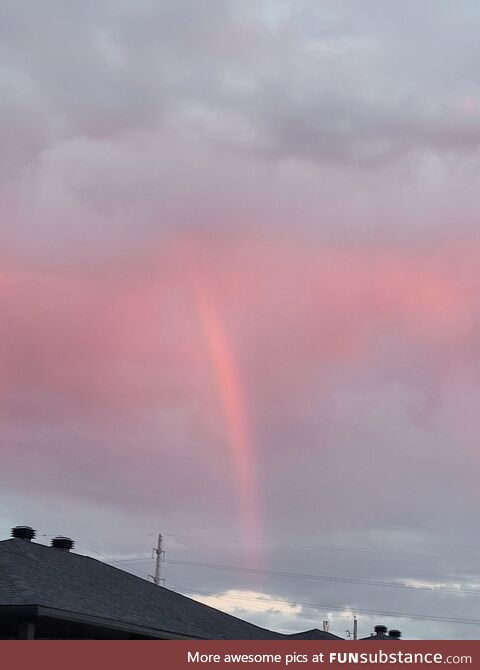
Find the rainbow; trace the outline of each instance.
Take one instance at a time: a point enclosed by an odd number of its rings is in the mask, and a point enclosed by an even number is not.
[[[252,548],[260,539],[260,524],[258,508],[254,447],[239,367],[232,347],[221,319],[211,291],[207,289],[206,283],[197,283],[197,302],[207,346],[221,405],[236,478],[242,531],[246,555],[249,563],[257,563],[256,553]]]

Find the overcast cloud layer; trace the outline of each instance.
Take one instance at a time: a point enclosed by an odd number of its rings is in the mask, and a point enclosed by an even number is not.
[[[342,636],[357,611],[364,636],[377,622],[401,629],[406,637],[479,637],[478,601],[480,588],[479,473],[480,189],[480,9],[475,1],[331,2],[266,0],[42,2],[0,1],[0,351],[1,488],[0,528],[5,538],[12,524],[31,523],[45,536],[64,532],[78,540],[78,551],[113,560],[143,576],[152,572],[148,557],[157,532],[166,532],[167,559],[370,581],[396,582],[397,587],[298,578],[165,564],[166,585],[200,597],[261,624],[290,631],[318,626],[329,617],[332,631]],[[365,614],[362,610],[477,620],[477,625]],[[249,503],[255,515],[255,528],[241,517]],[[445,591],[404,587],[438,585]]]

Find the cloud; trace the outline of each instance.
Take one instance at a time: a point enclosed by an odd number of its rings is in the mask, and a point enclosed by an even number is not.
[[[445,417],[445,403],[451,403],[455,378],[463,389],[465,373],[476,357],[476,289],[479,280],[474,259],[462,275],[450,271],[452,251],[419,257],[352,252],[260,245],[253,240],[240,245],[194,246],[191,241],[148,253],[132,265],[105,267],[99,275],[68,277],[68,270],[51,274],[12,272],[2,290],[4,383],[2,402],[13,450],[28,449],[25,439],[34,430],[43,450],[31,460],[33,473],[41,462],[50,467],[49,451],[76,454],[66,469],[75,468],[94,451],[107,463],[118,454],[129,461],[142,454],[167,468],[192,457],[189,482],[196,472],[207,474],[213,464],[203,455],[214,449],[219,455],[227,436],[195,294],[195,275],[202,272],[212,290],[241,373],[246,405],[252,418],[256,454],[262,471],[269,472],[264,491],[274,494],[284,468],[295,478],[294,495],[316,491],[313,481],[305,488],[299,484],[317,476],[297,455],[298,441],[313,464],[319,457],[337,472],[350,470],[342,455],[358,444],[353,463],[363,459],[367,478],[375,478],[385,496],[392,483],[378,454],[388,446],[390,458],[406,436],[417,445],[416,466],[420,478],[427,476],[432,449],[441,449],[446,457],[450,444],[446,427],[455,432],[459,427]],[[368,519],[371,501],[362,479],[356,478],[357,495],[364,501],[363,518]],[[103,487],[103,495],[118,497],[125,493],[113,482]],[[466,434],[466,444],[456,443],[465,459],[473,457]],[[142,498],[148,490],[140,479],[133,495]],[[73,446],[62,445],[63,433],[71,431]],[[218,467],[231,468],[226,453]],[[130,470],[119,470],[118,477],[130,476]],[[398,477],[404,466],[399,461],[395,469]],[[100,469],[97,483],[105,479]]]
[[[254,591],[246,591],[230,589],[223,593],[216,595],[202,595],[195,592],[189,593],[189,597],[238,617],[243,618],[267,628],[281,632],[290,632],[290,627],[297,617],[302,607],[275,600],[272,596]]]
[[[267,566],[314,573],[357,575],[422,583],[476,583],[478,384],[478,160],[480,91],[477,68],[479,11],[474,1],[409,3],[386,9],[383,2],[235,2],[86,2],[72,8],[54,0],[45,4],[4,2],[0,14],[1,157],[0,162],[0,413],[2,424],[3,525],[30,521],[43,529],[86,537],[105,555],[138,555],[135,539],[118,546],[106,537],[158,532],[158,527],[200,536],[241,537],[238,486],[221,400],[198,307],[198,281],[209,289],[234,357],[249,423],[264,542],[258,552]],[[207,580],[209,593],[254,592],[293,602],[317,602],[321,617],[336,602],[345,614],[358,609],[476,616],[468,597],[296,582],[263,577],[204,574],[191,569],[192,587]],[[408,623],[410,635],[472,634],[476,629],[449,622]],[[177,539],[172,551],[211,563],[212,545]],[[236,545],[222,544],[217,559],[235,565],[246,553]],[[310,628],[315,614],[304,610],[297,614]],[[303,552],[285,551],[285,537]],[[182,578],[181,568],[171,565],[172,577]],[[375,621],[365,614],[366,635]]]

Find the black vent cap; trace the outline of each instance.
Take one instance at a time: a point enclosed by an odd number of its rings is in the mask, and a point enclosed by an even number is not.
[[[400,639],[401,637],[401,631],[395,629],[391,629],[389,632],[389,637],[395,639]]]
[[[23,539],[30,541],[36,536],[36,531],[32,527],[28,526],[17,526],[11,529],[11,533],[12,537],[16,538]]]
[[[53,538],[51,542],[51,546],[57,549],[65,550],[66,551],[70,551],[74,546],[74,542],[71,538],[62,536],[58,536]]]
[[[376,625],[374,629],[376,635],[386,634],[387,632],[387,627],[383,625]]]

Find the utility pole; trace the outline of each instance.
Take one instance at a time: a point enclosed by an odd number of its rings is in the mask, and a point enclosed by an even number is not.
[[[353,639],[356,640],[358,639],[358,622],[357,617],[358,616],[354,615],[353,630]]]
[[[157,547],[153,549],[153,554],[155,557],[155,573],[153,578],[153,581],[157,586],[161,584],[161,582],[165,583],[165,580],[161,578],[161,564],[165,559],[165,552],[163,549],[163,538],[162,534],[159,534],[158,537]]]

